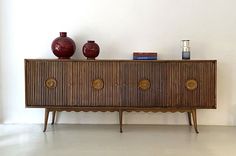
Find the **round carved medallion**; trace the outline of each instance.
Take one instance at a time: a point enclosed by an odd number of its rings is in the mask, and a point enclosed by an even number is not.
[[[104,85],[104,83],[102,79],[96,79],[94,80],[93,80],[92,84],[93,88],[99,90],[103,89]]]
[[[50,89],[56,88],[57,84],[57,82],[54,78],[50,78],[46,80],[45,83],[46,87]]]
[[[138,84],[138,87],[142,90],[146,90],[150,89],[151,85],[150,81],[146,79],[142,80],[140,80]]]
[[[188,80],[185,84],[186,88],[189,90],[195,90],[197,87],[197,81],[195,80]]]

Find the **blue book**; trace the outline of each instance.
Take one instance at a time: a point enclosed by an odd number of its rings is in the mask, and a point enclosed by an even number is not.
[[[133,56],[133,60],[157,60],[157,57],[153,56]]]

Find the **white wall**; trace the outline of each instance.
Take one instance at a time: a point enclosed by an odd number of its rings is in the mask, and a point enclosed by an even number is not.
[[[2,34],[3,26],[2,28],[3,23],[2,14],[3,14],[3,10],[2,5],[3,7],[2,0],[0,0],[0,77],[2,73],[2,56],[1,58],[2,54],[1,56],[2,52]],[[3,111],[2,113],[3,109],[2,106],[3,108],[2,102],[3,104],[2,100],[2,96],[1,96],[0,97],[0,123],[1,123],[3,119],[3,115],[2,117]],[[1,94],[2,92],[2,78],[0,78],[0,96]]]
[[[1,68],[0,117],[3,123],[39,123],[43,122],[43,110],[39,109],[24,109],[24,58],[55,58],[50,49],[51,41],[58,36],[60,31],[65,31],[77,42],[77,50],[74,58],[84,58],[81,53],[81,47],[87,40],[92,39],[96,41],[101,47],[101,52],[98,59],[131,59],[132,52],[136,50],[143,51],[158,51],[161,59],[181,59],[180,39],[191,39],[192,59],[218,59],[218,110],[198,110],[198,117],[199,124],[224,125],[236,125],[236,72],[234,72],[236,68],[235,60],[236,56],[236,12],[235,8],[236,4],[236,0],[0,0],[3,2],[0,15],[3,20],[1,24],[1,57]],[[132,124],[136,123],[153,124],[183,124],[187,123],[186,116],[182,114],[142,113],[137,113],[125,113],[124,122]],[[59,115],[58,122],[63,123],[118,123],[118,113],[68,113],[64,112]]]

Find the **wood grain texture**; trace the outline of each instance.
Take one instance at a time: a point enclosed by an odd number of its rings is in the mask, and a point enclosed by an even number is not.
[[[27,59],[25,62],[25,79],[26,101],[26,107],[37,108],[51,108],[49,107],[60,108],[107,108],[121,109],[130,108],[171,108],[175,109],[210,108],[216,108],[216,60],[161,60],[156,61],[112,60],[67,60]],[[186,82],[194,79],[197,83],[197,88],[193,90],[186,89]],[[143,80],[148,80],[150,84],[149,88],[145,90],[141,90],[138,83]],[[103,87],[100,89],[94,89],[93,82],[98,79],[103,81]],[[48,88],[45,83],[49,79],[56,79],[56,87]]]
[[[26,68],[26,106],[37,106],[41,107],[52,106],[71,106],[72,102],[72,63],[70,62],[61,62],[49,61],[45,61],[41,60],[43,61],[26,61],[25,70]],[[49,88],[46,86],[46,82],[48,79],[52,79],[56,80],[57,84],[55,88]]]
[[[118,83],[118,79],[119,73],[117,73],[117,71],[119,63],[115,62],[106,62],[100,61],[102,62],[74,62],[73,67],[73,75],[74,73],[73,80],[73,105],[80,106],[87,106],[94,107],[103,106],[112,107],[112,106],[116,107],[120,106],[119,88],[117,84]],[[103,81],[103,88],[101,89],[95,89],[93,85],[94,80],[96,80],[99,79]]]

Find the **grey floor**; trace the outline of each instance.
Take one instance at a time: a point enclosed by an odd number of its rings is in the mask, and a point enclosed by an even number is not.
[[[42,132],[43,125],[0,125],[0,156],[68,156],[72,155],[81,156],[148,156],[167,156],[171,155],[178,156],[184,156],[188,155],[193,156],[236,156],[236,127],[214,126],[199,126],[200,134],[195,134],[194,129],[188,126],[135,125],[124,125],[124,134],[119,134],[119,125],[60,125],[48,126],[48,131],[45,133]]]

